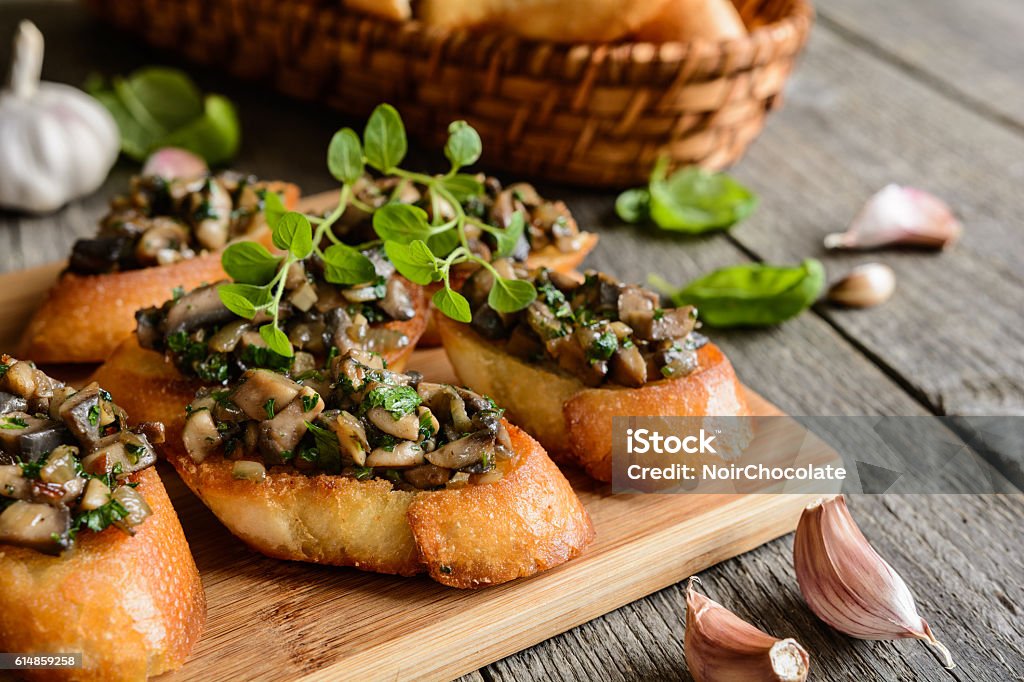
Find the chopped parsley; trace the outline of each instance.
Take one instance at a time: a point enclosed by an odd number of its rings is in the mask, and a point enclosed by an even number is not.
[[[316,445],[316,449],[311,451],[317,456],[307,461],[316,462],[320,468],[329,473],[335,473],[341,470],[341,457],[339,440],[337,434],[332,430],[320,426],[306,420],[305,425],[312,434]],[[305,450],[301,455],[306,458]]]
[[[254,345],[248,345],[243,350],[241,356],[242,362],[249,366],[257,367],[280,371],[290,369],[293,358],[281,355],[268,348],[259,347]]]
[[[319,404],[320,400],[319,395],[303,395],[302,398],[303,412],[309,412],[315,408]]]
[[[452,567],[444,564],[439,565],[439,572],[445,575],[451,575],[453,571]]]
[[[573,313],[572,308],[562,292],[550,282],[546,282],[538,287],[538,293],[544,303],[546,303],[556,318],[561,319],[569,319],[573,318]]]
[[[592,342],[589,349],[587,349],[587,356],[591,363],[609,360],[618,348],[618,341],[616,335],[610,331],[605,331],[597,336]]]
[[[666,365],[661,367],[660,371],[663,377],[668,378],[672,377],[676,373],[676,369],[670,365]]]
[[[91,426],[97,426],[99,422],[100,413],[100,409],[98,405],[94,405],[89,408],[87,419]]]
[[[432,416],[430,412],[425,412],[420,416],[419,423],[419,433],[422,439],[426,440],[430,438],[434,435],[435,431],[433,424]]]
[[[96,509],[84,512],[75,517],[73,524],[73,529],[78,530],[86,529],[96,532],[101,532],[110,526],[128,516],[129,512],[119,501],[113,499]]]
[[[275,414],[275,408],[276,398],[270,397],[263,406],[264,411],[268,420],[274,418]]]
[[[40,460],[35,462],[18,462],[22,470],[22,476],[27,479],[39,479],[41,468],[44,466],[44,462]]]
[[[183,297],[185,293],[184,287],[179,285],[172,289],[172,300],[176,301]]]
[[[421,404],[422,400],[416,391],[408,386],[375,386],[364,398],[360,408],[363,414],[375,407],[381,407],[388,412],[397,421],[414,410]]]
[[[0,424],[0,429],[11,430],[28,428],[28,424],[25,420],[19,417],[5,417]]]
[[[653,314],[653,320],[658,321],[662,320],[664,318],[665,310],[659,307],[654,309]]]
[[[131,464],[137,464],[141,457],[146,453],[146,449],[143,445],[134,443],[129,443],[124,446]]]
[[[0,363],[0,378],[1,378],[7,373],[10,368],[10,365],[5,363]]]
[[[373,471],[374,471],[372,467],[365,467],[355,466],[354,469],[354,475],[357,480],[367,480],[373,477]]]

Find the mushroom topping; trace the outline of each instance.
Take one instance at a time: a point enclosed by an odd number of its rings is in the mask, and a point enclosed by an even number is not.
[[[165,334],[171,335],[194,330],[206,326],[231,321],[235,318],[234,314],[224,306],[220,299],[215,284],[198,288],[170,303],[163,321],[162,328]]]
[[[125,414],[102,388],[92,384],[77,392],[46,375],[32,365],[4,355],[0,357],[0,384],[6,397],[0,403],[0,511],[0,544],[16,544],[55,555],[72,546],[81,532],[100,532],[112,525],[128,531],[151,513],[143,498],[132,487],[126,476],[154,464],[157,456],[146,433],[163,440],[162,425],[148,424],[136,431],[127,430]]]
[[[575,278],[541,269],[531,273],[518,266],[516,277],[532,279],[539,296],[526,309],[512,315],[499,315],[486,302],[493,278],[488,274],[476,273],[467,280],[464,290],[468,300],[480,302],[473,314],[472,328],[484,338],[503,344],[507,353],[531,362],[545,361],[558,370],[577,377],[585,385],[597,387],[607,382],[637,388],[648,382],[684,376],[697,369],[697,351],[707,340],[695,331],[697,324],[696,310],[689,306],[671,309],[660,308],[657,294],[636,285],[622,284],[604,273],[588,272],[582,283]]]
[[[502,412],[491,401],[466,389],[422,381],[417,373],[400,374],[386,370],[380,357],[357,349],[333,361],[327,381],[332,390],[322,394],[301,383],[265,370],[247,370],[234,389],[224,392],[201,391],[191,406],[185,433],[185,446],[197,462],[218,454],[246,461],[256,458],[272,477],[278,467],[289,467],[300,472],[387,479],[399,489],[418,490],[443,487],[453,480],[467,483],[469,475],[493,471],[490,481],[498,480],[515,457],[507,431],[501,421]],[[254,414],[252,406],[264,406]]]

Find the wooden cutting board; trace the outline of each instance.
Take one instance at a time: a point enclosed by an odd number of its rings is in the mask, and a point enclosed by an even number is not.
[[[167,680],[249,679],[300,680],[397,680],[454,678],[551,637],[793,530],[804,506],[817,495],[612,495],[609,486],[597,484],[577,471],[566,472],[592,517],[598,539],[580,558],[538,576],[478,591],[461,591],[440,586],[426,578],[403,579],[343,569],[267,559],[251,551],[227,532],[169,468],[162,464],[160,471],[181,520],[203,579],[209,606],[207,627],[190,661],[180,671],[163,677]],[[0,276],[0,350],[13,349],[32,309],[55,280],[62,263]],[[442,349],[417,351],[410,366],[435,381],[455,381]],[[756,394],[748,393],[755,414],[782,414]],[[86,377],[91,368],[49,368],[70,381]],[[835,455],[824,446],[814,460],[831,461]]]

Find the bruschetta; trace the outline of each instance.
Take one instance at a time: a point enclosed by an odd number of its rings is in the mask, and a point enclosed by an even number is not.
[[[470,325],[437,315],[445,351],[461,382],[505,405],[510,418],[538,439],[554,458],[576,462],[598,481],[612,480],[612,417],[617,416],[741,416],[748,413],[742,388],[729,361],[721,351],[696,330],[696,311],[691,307],[663,309],[656,293],[635,285],[622,284],[603,273],[589,272],[582,279],[543,269],[531,271],[503,266],[506,274],[532,279],[539,297],[524,310],[514,314],[496,313],[486,302],[493,280],[488,270],[479,270],[461,288],[474,313]]]
[[[286,369],[297,375],[323,375],[322,371],[332,356],[354,348],[378,352],[392,368],[403,369],[426,326],[427,298],[422,288],[399,276],[379,248],[365,250],[377,269],[378,281],[349,287],[326,282],[322,261],[315,256],[292,265],[286,279],[281,315],[282,327],[297,351],[291,359],[270,351],[256,329],[264,320],[246,320],[226,309],[217,292],[217,283],[202,286],[176,298],[138,312],[136,334],[128,336],[92,377],[108,388],[118,401],[136,406],[133,416],[140,421],[160,421],[166,425],[169,441],[177,442],[184,424],[184,408],[202,386],[221,386],[234,382],[248,368]]]
[[[457,588],[477,588],[529,576],[574,558],[595,535],[589,516],[563,475],[534,439],[502,418],[502,410],[487,398],[466,389],[428,382],[416,373],[403,374],[388,370],[380,356],[355,348],[332,361],[327,378],[252,368],[226,390],[202,390],[189,407],[181,448],[167,448],[168,457],[186,483],[233,533],[254,549],[272,557],[334,565],[405,576],[424,573],[440,583]]]
[[[102,361],[134,330],[136,310],[164,302],[175,289],[188,289],[224,278],[219,252],[230,240],[253,239],[270,244],[262,209],[266,191],[278,192],[287,207],[299,199],[296,186],[279,182],[264,182],[231,171],[197,177],[167,179],[157,176],[140,176],[133,179],[129,193],[112,200],[109,213],[101,220],[98,236],[76,241],[66,269],[33,316],[23,336],[19,352],[24,358],[43,363],[81,363]]]
[[[480,174],[473,178],[481,189],[481,194],[455,193],[466,214],[498,228],[508,228],[517,212],[524,216],[525,230],[510,258],[514,261],[526,263],[529,268],[543,267],[565,273],[574,272],[598,243],[598,235],[582,231],[564,202],[544,199],[529,183],[516,183],[504,188],[498,179]],[[391,200],[421,206],[431,218],[437,210],[448,220],[452,217],[452,206],[447,200],[432,197],[427,189],[410,181],[392,177],[375,179],[365,175],[354,187],[355,195],[362,208],[354,204],[349,206],[336,228],[336,233],[347,241],[355,243],[376,238],[372,228],[371,213],[366,208],[377,209]],[[495,237],[473,224],[468,224],[466,230],[470,248],[478,255],[490,259],[496,244]],[[420,341],[420,347],[435,347],[442,343],[431,313],[427,329]],[[472,266],[455,268],[452,272],[452,283],[457,286],[473,272]],[[436,282],[428,287],[428,295],[436,292],[442,285]]]
[[[31,364],[0,355],[0,650],[27,654],[82,653],[82,669],[34,671],[48,679],[101,680],[137,680],[181,667],[197,640],[205,620],[205,595],[185,537],[154,465],[157,455],[154,447],[163,437],[159,423],[128,429],[126,413],[95,383],[77,391],[47,376]]]

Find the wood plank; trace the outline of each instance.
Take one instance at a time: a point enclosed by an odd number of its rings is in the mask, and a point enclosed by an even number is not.
[[[756,215],[730,232],[742,246],[767,261],[793,262],[808,256],[822,257],[834,278],[856,264],[870,260],[890,263],[898,274],[897,294],[890,303],[865,312],[822,308],[820,313],[938,414],[1024,414],[1024,262],[1024,243],[1016,230],[1024,204],[1019,188],[1024,139],[941,97],[895,68],[855,49],[827,31],[819,30],[811,41],[804,68],[795,78],[786,106],[735,172],[761,194],[762,204]],[[966,224],[963,242],[941,255],[891,251],[869,254],[825,254],[821,241],[826,232],[841,231],[869,195],[892,180],[927,188],[948,200]],[[879,93],[885,93],[885,106],[879,106]]]
[[[1020,75],[1024,59],[1024,13],[1019,3],[1002,0],[929,0],[925,2],[889,2],[885,0],[820,0],[815,4],[819,14],[819,23],[893,62],[909,72],[917,80],[925,80],[952,98],[963,101],[976,111],[1024,130],[1024,90],[1021,86]]]

